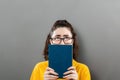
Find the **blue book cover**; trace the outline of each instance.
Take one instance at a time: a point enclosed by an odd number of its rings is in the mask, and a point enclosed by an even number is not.
[[[55,70],[55,73],[56,71],[59,75],[59,78],[63,78],[64,75],[62,74],[67,71],[68,68],[72,66],[72,61],[73,55],[72,57],[73,53],[73,46],[71,45],[49,45],[48,48],[48,57],[49,67]]]

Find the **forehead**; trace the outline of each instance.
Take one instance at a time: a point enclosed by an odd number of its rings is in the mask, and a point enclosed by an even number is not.
[[[71,37],[72,37],[72,34],[69,28],[64,27],[60,27],[60,28],[55,29],[53,32],[52,36],[54,37],[55,36],[59,36],[57,35],[62,36],[67,35]]]

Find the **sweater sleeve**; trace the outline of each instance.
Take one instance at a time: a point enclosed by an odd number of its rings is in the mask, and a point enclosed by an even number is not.
[[[38,66],[40,65],[36,64],[33,70],[31,75],[30,80],[42,80],[40,76],[40,70]]]
[[[86,69],[85,67],[83,74],[85,74],[83,76],[83,80],[91,80],[90,72],[88,67],[86,65]]]
[[[78,72],[78,80],[91,80],[91,78],[89,68],[85,65],[83,63]]]

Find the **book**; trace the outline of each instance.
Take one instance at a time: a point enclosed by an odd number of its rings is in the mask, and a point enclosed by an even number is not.
[[[49,45],[48,48],[48,63],[49,67],[55,70],[55,72],[57,72],[59,76],[59,78],[63,78],[64,75],[62,74],[67,71],[68,68],[72,66],[73,51],[73,46],[71,45]]]

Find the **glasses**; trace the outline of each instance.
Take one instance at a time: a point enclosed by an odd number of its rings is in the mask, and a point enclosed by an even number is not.
[[[71,44],[73,42],[73,38],[67,37],[63,38],[51,38],[53,44],[60,44],[63,39],[64,44]]]

